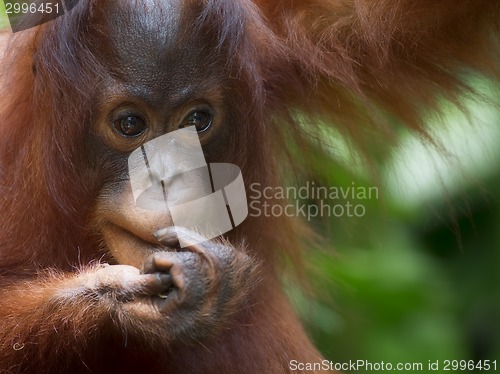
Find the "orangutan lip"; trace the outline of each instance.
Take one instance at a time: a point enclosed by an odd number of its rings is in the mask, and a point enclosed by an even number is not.
[[[119,225],[112,222],[108,222],[107,226],[109,226],[111,230],[119,232],[126,236],[130,237],[130,239],[144,246],[150,246],[152,245],[157,247],[161,247],[161,243],[154,241],[149,241],[140,237],[130,230],[124,227]]]
[[[105,225],[105,231],[111,232],[112,236],[116,236],[120,237],[129,243],[129,248],[133,248],[132,252],[133,251],[135,255],[142,253],[143,258],[148,255],[152,254],[158,251],[176,251],[176,247],[170,247],[164,243],[159,240],[155,240],[156,238],[153,234],[151,237],[151,241],[145,239],[139,236],[130,230],[122,226],[111,221],[108,221]],[[115,250],[123,252],[123,248],[116,248]],[[113,253],[113,249],[111,252]]]
[[[117,264],[126,265],[131,265],[141,270],[144,260],[150,255],[161,250],[162,250],[158,242],[154,243],[147,241],[125,228],[110,221],[107,221],[102,228],[102,235],[110,254]]]

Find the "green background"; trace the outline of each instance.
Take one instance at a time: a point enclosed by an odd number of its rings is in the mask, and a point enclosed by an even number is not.
[[[309,276],[315,297],[308,297],[291,286],[291,293],[303,315],[311,335],[327,358],[340,362],[362,359],[372,362],[421,363],[426,367],[429,361],[440,360],[440,372],[483,372],[479,370],[443,371],[444,360],[496,360],[500,372],[500,212],[498,203],[500,196],[500,113],[499,108],[485,102],[465,100],[471,117],[443,104],[444,123],[429,119],[429,130],[447,151],[437,151],[404,131],[400,132],[396,148],[384,147],[375,150],[372,159],[379,173],[374,177],[358,166],[359,160],[347,152],[340,137],[332,133],[326,154],[318,154],[312,170],[316,180],[326,186],[373,185],[379,186],[379,200],[357,202],[366,205],[367,215],[361,218],[336,218],[311,222],[326,240],[307,255],[315,264]],[[498,87],[476,78],[472,84],[492,101],[499,103]]]

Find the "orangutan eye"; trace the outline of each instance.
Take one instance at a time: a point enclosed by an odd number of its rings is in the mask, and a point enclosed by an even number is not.
[[[206,131],[211,127],[212,123],[212,115],[210,111],[206,110],[195,110],[188,114],[183,120],[179,126],[179,128],[184,128],[190,126],[195,126],[198,133],[202,133]]]
[[[143,118],[135,115],[127,115],[116,120],[113,124],[113,126],[117,133],[124,137],[128,137],[130,138],[139,136],[143,134],[146,130],[147,126]]]

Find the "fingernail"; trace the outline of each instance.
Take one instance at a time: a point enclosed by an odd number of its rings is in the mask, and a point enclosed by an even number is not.
[[[165,285],[169,285],[172,283],[172,279],[170,274],[162,273],[158,273],[158,277],[161,283],[161,284]]]
[[[168,228],[163,228],[159,230],[154,233],[153,235],[158,239],[164,236],[168,233]]]

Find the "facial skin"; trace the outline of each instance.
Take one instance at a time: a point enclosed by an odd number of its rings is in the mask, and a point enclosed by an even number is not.
[[[179,1],[129,1],[108,2],[97,17],[95,29],[99,30],[94,43],[98,60],[106,69],[101,84],[96,93],[97,111],[94,116],[89,140],[94,174],[101,174],[101,183],[91,225],[97,231],[112,266],[102,268],[94,275],[84,279],[84,283],[91,289],[113,289],[115,299],[126,317],[159,323],[167,340],[192,339],[214,331],[219,322],[232,312],[233,305],[246,286],[247,279],[254,265],[248,256],[230,246],[204,240],[197,234],[182,228],[174,228],[168,210],[147,210],[137,206],[132,195],[127,159],[130,153],[142,145],[164,134],[189,126],[196,126],[207,160],[218,157],[231,129],[226,119],[231,117],[231,110],[225,99],[228,73],[218,57],[209,53],[214,47],[211,39],[193,31],[190,24],[180,23],[184,13]],[[190,200],[191,189],[179,189],[173,182],[168,193],[178,195],[180,199]],[[180,152],[170,156],[167,162],[175,165],[186,161],[190,156]],[[177,235],[182,235],[185,240],[206,243],[192,245],[180,252]],[[206,69],[209,64],[212,74],[206,75]]]
[[[167,212],[149,211],[137,207],[132,196],[127,167],[127,155],[141,145],[164,134],[192,124],[198,125],[200,132],[200,140],[210,158],[211,143],[221,144],[221,139],[228,130],[224,114],[231,109],[224,106],[224,80],[213,75],[205,76],[206,65],[215,63],[207,52],[210,46],[202,38],[179,24],[182,9],[179,2],[145,1],[134,4],[127,2],[111,2],[109,6],[113,10],[114,18],[102,18],[102,32],[106,37],[99,51],[103,66],[112,66],[102,86],[106,88],[98,94],[98,113],[94,122],[95,141],[100,144],[98,159],[106,159],[102,154],[113,160],[113,170],[109,170],[106,184],[102,187],[96,210],[100,228],[106,245],[118,263],[131,265],[140,268],[146,256],[162,247],[154,235],[158,230],[173,225]],[[187,155],[179,154],[177,160],[173,157],[169,162],[181,162]],[[221,63],[220,78],[225,75]],[[129,130],[129,135],[123,132],[124,126]],[[121,170],[116,172],[117,164]]]

